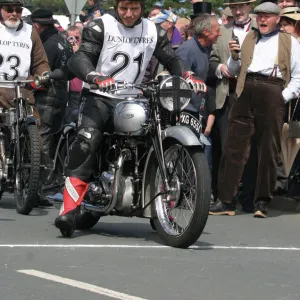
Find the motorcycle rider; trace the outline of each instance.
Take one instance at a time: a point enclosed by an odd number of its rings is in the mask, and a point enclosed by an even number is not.
[[[114,87],[115,80],[125,81],[138,84],[142,81],[148,63],[153,55],[163,64],[172,75],[183,76],[192,86],[195,92],[200,92],[204,83],[190,72],[183,72],[180,61],[172,51],[168,52],[161,48],[165,34],[152,22],[142,17],[146,1],[138,0],[117,0],[115,4],[115,14],[106,14],[97,20],[91,21],[83,31],[82,43],[79,49],[71,58],[68,63],[69,70],[77,77],[85,82],[82,94],[82,100],[78,122],[78,132],[77,137],[70,150],[70,155],[63,197],[64,201],[59,216],[55,221],[55,227],[65,230],[75,229],[75,217],[79,207],[88,188],[88,183],[95,161],[97,151],[103,138],[104,127],[111,115],[115,106],[119,101],[113,100],[107,92]],[[89,89],[89,83],[97,84],[100,89]],[[124,98],[128,91],[124,90],[123,94]]]
[[[50,70],[47,58],[41,41],[38,34],[33,27],[22,20],[22,13],[24,2],[23,0],[0,0],[0,12],[1,16],[0,29],[0,80],[13,80],[18,79],[22,80],[26,79],[31,75],[45,75]],[[0,107],[9,108],[14,106],[13,97],[14,99],[14,86],[5,84],[6,85],[0,85]],[[27,102],[33,106],[35,118],[39,118],[37,111],[34,107],[34,98],[31,92],[32,88],[28,87],[28,89],[24,88],[22,92],[24,97],[29,98],[29,102]]]

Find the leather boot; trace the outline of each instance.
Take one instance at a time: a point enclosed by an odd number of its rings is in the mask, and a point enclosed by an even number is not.
[[[55,221],[55,226],[60,229],[76,229],[76,225],[75,218],[79,210],[80,205],[88,188],[88,183],[82,181],[74,177],[67,177],[65,183],[63,198],[63,203],[58,217]]]

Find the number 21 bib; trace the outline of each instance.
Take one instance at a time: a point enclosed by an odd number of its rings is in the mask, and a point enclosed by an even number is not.
[[[127,28],[121,24],[114,18],[107,14],[102,17],[105,31],[103,47],[97,64],[96,71],[102,73],[103,75],[112,77],[116,80],[139,84],[141,83],[147,67],[155,49],[157,42],[157,32],[155,24],[148,20],[143,19],[141,23],[133,28]],[[124,90],[121,94],[127,94]]]

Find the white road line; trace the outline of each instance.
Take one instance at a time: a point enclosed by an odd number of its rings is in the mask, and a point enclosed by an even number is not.
[[[71,286],[91,292],[95,293],[116,299],[125,300],[148,300],[146,299],[137,297],[122,293],[112,290],[100,287],[80,281],[74,280],[67,278],[54,275],[36,270],[16,270],[17,272],[33,276],[47,280],[56,282]]]
[[[0,244],[0,248],[67,248],[71,249],[76,248],[80,249],[89,248],[97,248],[95,249],[104,248],[128,249],[174,249],[168,246],[158,245],[129,245],[107,244],[65,244]],[[192,250],[195,249],[203,250],[212,249],[228,250],[232,249],[239,250],[255,250],[286,251],[300,251],[300,247],[283,247],[255,246],[225,246],[209,245],[207,246],[192,246],[188,248]]]

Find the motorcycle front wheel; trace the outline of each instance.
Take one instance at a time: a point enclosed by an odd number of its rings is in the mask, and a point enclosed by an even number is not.
[[[179,248],[187,248],[195,243],[202,233],[206,224],[209,212],[210,186],[210,173],[207,161],[203,152],[199,151],[199,148],[185,147],[182,145],[173,143],[165,150],[164,154],[167,171],[168,182],[172,192],[165,193],[165,185],[163,182],[159,168],[157,168],[154,187],[152,193],[154,197],[161,193],[164,193],[155,199],[154,205],[156,217],[154,220],[154,224],[157,231],[164,243],[169,246]]]
[[[40,142],[38,130],[36,124],[21,124],[19,131],[19,139],[16,143],[15,150],[14,165],[15,167],[14,196],[16,203],[16,209],[19,214],[28,215],[36,205],[38,199],[38,195],[40,175]]]

